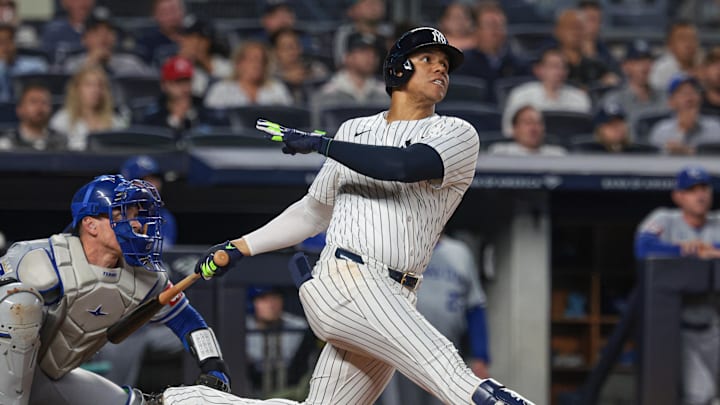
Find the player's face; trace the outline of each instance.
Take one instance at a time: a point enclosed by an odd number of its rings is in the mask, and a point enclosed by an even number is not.
[[[265,71],[267,63],[264,51],[258,46],[250,46],[246,51],[244,55],[238,59],[236,67],[238,74],[245,81],[256,83],[261,83],[265,78]]]
[[[706,216],[712,205],[712,188],[706,184],[698,184],[688,189],[676,191],[675,201],[684,213],[695,216]]]
[[[46,127],[52,112],[51,97],[49,92],[41,89],[31,89],[23,97],[17,108],[17,114],[20,120],[27,125],[34,127]]]
[[[611,144],[619,144],[625,142],[628,136],[628,127],[624,119],[617,118],[602,125],[599,131],[599,135],[604,142]]]
[[[80,98],[82,105],[94,108],[100,104],[103,96],[103,80],[97,73],[89,73],[81,81],[79,87]]]
[[[282,295],[271,293],[263,294],[257,297],[253,301],[256,319],[263,322],[274,322],[279,320],[282,314],[283,306],[283,299]]]
[[[143,234],[146,232],[142,228],[142,226],[139,221],[135,220],[138,216],[140,211],[138,207],[133,205],[130,205],[125,208],[125,218],[123,218],[123,215],[120,209],[113,209],[113,221],[117,222],[122,221],[126,219],[128,220],[134,232],[138,234]]]
[[[416,53],[409,57],[414,67],[414,72],[407,85],[407,89],[411,96],[417,99],[422,103],[427,102],[435,104],[441,101],[446,95],[449,83],[449,61],[447,56],[443,51],[433,48],[429,48]]]
[[[537,149],[543,144],[545,135],[544,124],[542,116],[540,112],[533,108],[528,108],[520,112],[514,127],[513,136],[517,143],[529,149]]]
[[[677,111],[681,111],[692,110],[700,108],[701,97],[698,89],[691,83],[685,83],[680,85],[670,97],[670,106]]]
[[[192,96],[192,84],[190,79],[181,79],[177,80],[171,81],[166,81],[162,82],[162,87],[168,98],[172,100],[185,99],[190,99]]]

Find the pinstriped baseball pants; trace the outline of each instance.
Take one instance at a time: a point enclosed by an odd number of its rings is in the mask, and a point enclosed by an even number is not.
[[[446,404],[459,405],[472,404],[471,396],[481,381],[465,364],[452,343],[427,322],[415,308],[415,293],[389,278],[386,268],[375,264],[362,264],[333,258],[320,260],[313,270],[313,278],[302,285],[299,292],[308,322],[317,336],[328,343],[321,354],[310,381],[310,391],[304,405],[354,405],[373,404],[387,384],[396,369],[420,386],[437,396]],[[165,404],[180,405],[200,404],[202,392],[213,391],[198,387],[179,387],[165,390]],[[215,391],[211,404],[298,404],[293,401],[274,399],[264,401],[243,399]]]

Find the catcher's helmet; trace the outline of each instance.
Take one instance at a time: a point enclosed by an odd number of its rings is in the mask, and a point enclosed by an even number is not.
[[[430,47],[437,47],[447,55],[449,62],[449,67],[448,72],[452,72],[456,68],[463,62],[464,58],[462,51],[448,44],[446,37],[437,29],[430,27],[419,27],[411,30],[403,34],[396,42],[387,54],[383,68],[387,94],[391,94],[393,88],[396,88],[408,82],[414,70],[412,63],[408,58],[410,55],[423,48]]]
[[[142,266],[149,270],[156,271],[163,271],[160,261],[160,255],[162,247],[161,218],[159,214],[159,209],[163,203],[156,189],[150,183],[140,180],[127,181],[122,175],[102,175],[80,188],[75,194],[71,203],[72,221],[70,228],[76,228],[84,217],[106,215],[109,220],[127,263],[134,266]],[[130,207],[134,208],[133,216],[127,215]],[[114,208],[118,210],[118,215],[113,215]],[[136,223],[138,229],[133,228],[133,223]]]

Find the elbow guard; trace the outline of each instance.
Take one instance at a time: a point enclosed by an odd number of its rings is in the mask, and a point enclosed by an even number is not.
[[[198,382],[200,384],[207,385],[222,391],[229,392],[229,370],[222,357],[219,344],[211,328],[201,328],[188,333],[186,338],[190,351],[195,358],[202,373]],[[228,381],[224,381],[220,378],[209,378],[216,375],[221,372]]]

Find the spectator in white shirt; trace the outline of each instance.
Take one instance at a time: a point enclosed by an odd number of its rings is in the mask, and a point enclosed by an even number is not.
[[[503,112],[502,123],[503,134],[510,137],[512,133],[511,119],[520,108],[526,105],[530,105],[541,111],[546,110],[584,112],[590,112],[591,106],[590,98],[584,91],[566,84],[568,69],[563,54],[555,48],[549,48],[543,52],[539,61],[534,65],[533,72],[538,80],[519,85],[510,92]]]
[[[100,65],[108,74],[116,76],[138,76],[155,74],[139,57],[127,52],[117,52],[116,48],[117,42],[117,29],[112,20],[109,10],[104,7],[96,7],[86,21],[84,31],[82,35],[82,43],[85,48],[85,52],[65,59],[64,70],[71,75],[76,72],[84,65]]]
[[[531,105],[526,105],[519,108],[512,117],[512,133],[513,141],[509,142],[498,142],[491,145],[488,151],[489,154],[496,155],[521,156],[537,155],[552,156],[562,156],[566,154],[566,150],[562,147],[553,145],[545,145],[545,130],[543,117],[540,111]]]
[[[370,34],[353,33],[348,36],[348,43],[345,48],[346,52],[342,69],[333,75],[329,82],[322,87],[314,98],[317,105],[357,104],[389,104],[390,98],[386,92],[385,84],[374,77],[379,58],[375,46],[375,38]]]
[[[270,68],[269,51],[262,42],[254,41],[247,41],[237,49],[233,57],[234,72],[232,80],[226,80],[213,84],[209,89],[204,101],[206,108],[230,108],[251,105],[292,105],[292,97],[284,84],[270,75]]]
[[[86,149],[88,133],[125,127],[126,123],[121,117],[114,114],[114,107],[108,77],[101,67],[93,65],[82,68],[70,80],[63,108],[54,115],[50,122],[50,128],[68,136],[68,150],[82,150]]]
[[[658,91],[665,92],[672,77],[679,72],[683,72],[690,75],[694,75],[699,64],[699,56],[700,46],[696,27],[692,24],[686,21],[677,21],[672,24],[668,30],[666,42],[666,50],[654,63],[651,69],[650,76],[650,83],[652,87]]]

